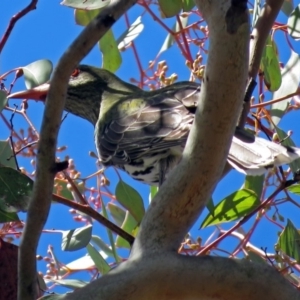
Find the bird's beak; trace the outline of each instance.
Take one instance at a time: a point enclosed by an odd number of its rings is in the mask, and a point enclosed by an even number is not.
[[[31,89],[18,92],[11,94],[6,97],[9,99],[26,99],[41,100],[45,100],[48,92],[49,90],[50,84],[48,83],[46,83]]]

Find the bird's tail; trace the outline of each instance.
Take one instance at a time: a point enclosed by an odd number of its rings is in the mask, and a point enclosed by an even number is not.
[[[233,136],[232,144],[229,152],[228,161],[232,167],[245,174],[254,176],[263,174],[269,169],[278,166],[291,163],[291,162],[300,157],[300,149],[295,147],[289,147],[285,146],[257,137],[253,143],[248,143],[241,140]]]

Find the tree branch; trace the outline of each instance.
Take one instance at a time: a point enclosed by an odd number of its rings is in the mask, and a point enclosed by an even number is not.
[[[258,18],[255,24],[251,35],[250,46],[250,51],[249,76],[249,85],[253,84],[258,73],[263,51],[266,43],[267,38],[284,1],[285,0],[266,0],[264,7],[261,12],[261,14]],[[238,124],[238,127],[242,129],[244,128],[246,121],[248,115],[250,110],[250,99],[251,95],[249,94],[247,99],[246,96],[244,102],[243,107]]]
[[[110,230],[124,239],[131,245],[132,245],[134,241],[134,237],[119,227],[103,216],[91,207],[88,205],[81,204],[64,198],[59,196],[55,194],[53,194],[53,199],[57,202],[66,206],[70,207],[83,213],[91,217]]]
[[[71,294],[68,294],[59,299],[70,300],[94,299],[109,300],[129,299],[134,300],[156,299],[163,300],[170,299],[174,300],[191,299],[214,300],[246,300],[261,299],[284,300],[289,299],[300,300],[300,294],[296,289],[292,288],[289,282],[275,270],[269,267],[267,263],[253,263],[246,260],[228,259],[228,258],[204,256],[201,257],[181,256],[175,253],[165,252],[146,257],[142,257],[140,261],[127,261],[111,271],[106,275]]]
[[[36,179],[34,184],[33,193],[27,216],[27,220],[20,245],[18,272],[18,300],[36,299],[35,289],[36,277],[36,251],[40,235],[47,219],[50,207],[55,173],[55,156],[58,131],[60,126],[69,77],[72,72],[79,63],[88,53],[96,43],[107,31],[129,8],[135,4],[136,0],[119,1],[115,0],[110,3],[106,8],[102,10],[96,18],[86,27],[61,58],[54,72],[46,102],[43,120],[41,128],[37,159]]]
[[[261,14],[258,18],[254,26],[253,30],[251,34],[250,49],[249,77],[254,78],[257,76],[262,55],[266,42],[268,36],[276,18],[283,4],[284,0],[266,0],[264,7],[261,12]]]
[[[0,41],[0,53],[1,53],[12,31],[17,21],[27,14],[29,12],[35,9],[36,9],[36,5],[38,1],[39,0],[32,0],[30,4],[18,13],[12,17],[6,30],[1,40]]]
[[[146,251],[176,251],[182,239],[204,208],[221,175],[225,164],[233,133],[241,107],[247,79],[249,39],[249,26],[246,5],[239,18],[244,20],[239,26],[237,31],[233,34],[227,28],[226,14],[230,6],[230,1],[212,0],[214,1],[195,1],[208,24],[210,35],[210,47],[206,69],[201,89],[201,93],[193,127],[190,133],[181,161],[175,171],[170,174],[157,195],[153,200],[149,209],[143,220],[137,237],[132,250],[132,257]]]

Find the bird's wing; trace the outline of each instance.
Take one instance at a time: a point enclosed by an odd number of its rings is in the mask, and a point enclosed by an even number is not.
[[[267,140],[262,138],[256,137],[254,143],[247,143],[235,137],[233,137],[232,145],[231,146],[228,157],[228,161],[233,167],[239,171],[248,175],[261,175],[265,173],[267,169],[285,164],[289,164],[294,160],[300,157],[300,149],[293,147],[287,147]]]
[[[109,117],[103,118],[106,121],[100,120],[96,127],[100,133],[97,138],[97,146],[100,157],[103,163],[119,165],[127,164],[146,155],[150,156],[159,153],[166,153],[172,148],[179,146],[184,147],[189,131],[194,119],[194,113],[196,109],[199,92],[200,92],[199,85],[195,83],[186,82],[172,85],[172,88],[167,88],[161,89],[159,93],[145,93],[143,98],[135,98],[134,94],[128,98],[121,101],[112,108]]]

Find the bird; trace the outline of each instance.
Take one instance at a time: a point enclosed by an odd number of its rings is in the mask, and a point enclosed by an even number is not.
[[[161,185],[169,173],[178,164],[185,146],[194,118],[201,91],[199,83],[187,81],[177,82],[165,87],[152,91],[146,91],[132,84],[125,82],[112,73],[104,69],[86,65],[79,65],[70,77],[65,104],[65,110],[90,122],[95,127],[94,136],[99,159],[105,167],[114,166],[127,172],[132,178],[154,186]],[[288,147],[256,136],[250,140],[242,138],[240,134],[236,134],[233,138],[227,159],[228,163],[236,170],[247,175],[255,176],[264,174],[271,168],[289,163],[300,157],[300,149],[295,147]],[[45,100],[50,84],[46,83],[29,90],[17,92],[9,95],[9,99],[23,98],[41,100]]]

